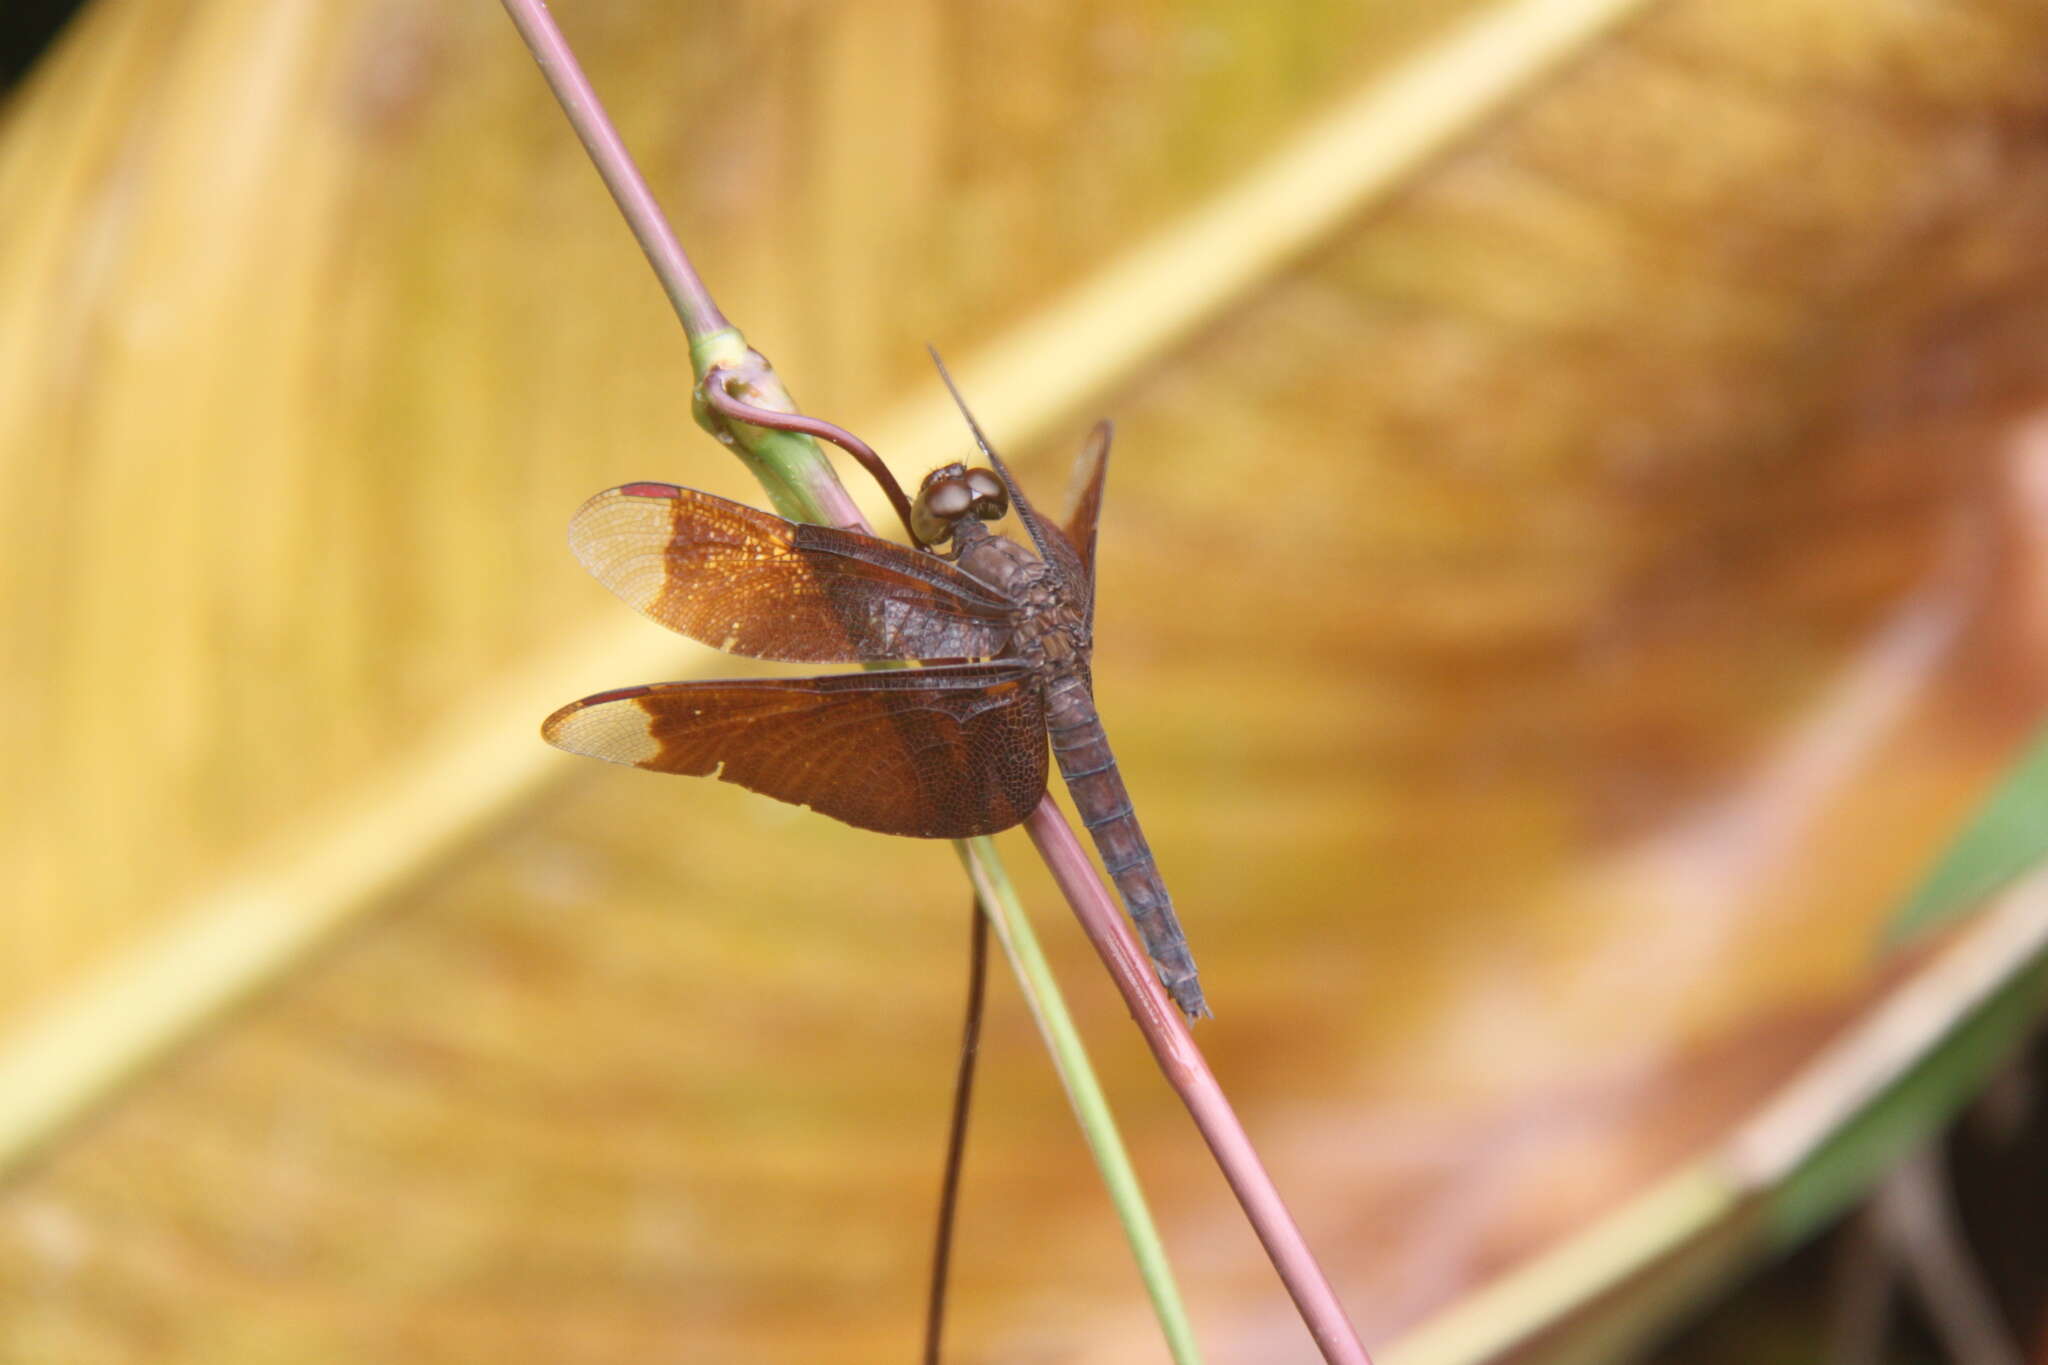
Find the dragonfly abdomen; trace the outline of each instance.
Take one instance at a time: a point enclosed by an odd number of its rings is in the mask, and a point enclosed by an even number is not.
[[[1049,688],[1047,728],[1054,754],[1077,809],[1169,994],[1190,1020],[1208,1015],[1190,951],[1086,686],[1075,679],[1069,686]]]

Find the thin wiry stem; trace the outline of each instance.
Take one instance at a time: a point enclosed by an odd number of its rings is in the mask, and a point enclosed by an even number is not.
[[[956,1078],[935,1236],[923,1358],[925,1365],[939,1365],[952,1245],[979,1040],[984,1009],[987,957],[988,919],[977,896],[969,902],[970,940],[968,987],[961,1051]]]
[[[1882,1217],[1873,1204],[1868,1203],[1846,1224],[1835,1267],[1829,1316],[1827,1358],[1830,1365],[1876,1365],[1881,1359],[1885,1333],[1893,1305],[1898,1277],[1896,1260],[1884,1237]]]
[[[1971,1365],[2023,1365],[2022,1351],[2009,1330],[1959,1227],[1946,1176],[1936,1150],[1924,1147],[1901,1163],[1879,1186],[1873,1197],[1887,1245],[1897,1258],[1951,1359]]]
[[[1201,1365],[1202,1356],[1161,1239],[1100,1084],[1033,929],[990,838],[981,837],[955,843],[986,915],[1011,961],[1030,1008],[1127,1237],[1175,1365]]]

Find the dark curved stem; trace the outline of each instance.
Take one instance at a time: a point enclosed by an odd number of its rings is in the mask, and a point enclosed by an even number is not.
[[[988,926],[978,899],[970,902],[971,931],[968,994],[960,1059],[957,1073],[934,1246],[923,1358],[925,1365],[939,1365],[947,1285],[971,1097],[985,994]]]
[[[858,437],[829,421],[799,414],[758,407],[735,396],[726,389],[721,371],[715,367],[706,377],[701,389],[705,403],[726,418],[761,427],[803,434],[829,442],[855,458],[885,492],[914,546],[928,548],[912,529],[911,503],[880,455]]]

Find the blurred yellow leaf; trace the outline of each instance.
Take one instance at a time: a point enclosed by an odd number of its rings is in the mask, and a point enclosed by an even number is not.
[[[562,17],[723,303],[814,411],[874,432],[908,466],[958,447],[927,402],[921,342],[958,354],[995,438],[1049,458],[1100,408],[1120,422],[1104,542],[1098,687],[1220,1015],[1204,1039],[1371,1341],[1441,1360],[1514,1345],[1590,1283],[1472,1317],[1644,1191],[1723,1249],[1668,1278],[1691,1291],[1732,1262],[1744,1183],[1685,1184],[1881,1013],[1889,990],[1958,970],[1945,954],[1879,974],[1874,928],[2039,712],[2047,158],[2035,128],[2048,19],[2025,4],[1876,8],[1843,1],[1422,6],[955,6],[930,3],[828,7],[595,6]],[[0,131],[0,461],[10,481],[0,572],[19,734],[0,837],[17,886],[1,968],[0,1126],[17,1161],[79,1103],[368,908],[390,911],[55,1143],[0,1197],[0,1359],[877,1359],[911,1341],[943,1104],[962,890],[946,849],[862,836],[717,787],[559,763],[531,732],[552,703],[714,664],[620,609],[560,551],[562,519],[591,490],[650,476],[747,496],[744,475],[691,426],[684,343],[504,18],[487,6],[104,0],[14,97]],[[1127,1361],[1152,1349],[1135,1279],[1022,1020],[997,1019],[961,1262],[961,1340],[984,1352]],[[1180,1114],[1112,1040],[1105,1062],[1216,1359],[1295,1359],[1308,1348]],[[1114,1041],[1119,1008],[1067,942],[1079,1007]],[[1575,1340],[1613,1345],[1650,1326],[1668,1299],[1653,1296]],[[1984,992],[2011,972],[2041,911],[2021,898]]]

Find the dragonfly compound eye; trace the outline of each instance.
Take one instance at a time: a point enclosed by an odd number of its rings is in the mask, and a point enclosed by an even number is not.
[[[958,482],[949,482],[930,489],[925,499],[927,508],[934,517],[945,520],[954,520],[969,512],[974,497],[965,486]]]
[[[977,468],[967,471],[965,481],[972,494],[972,514],[980,520],[997,520],[1008,513],[1009,503],[1006,487],[992,471]]]
[[[954,523],[972,514],[976,497],[963,466],[951,465],[934,471],[924,480],[913,508],[912,523],[918,538],[928,545],[942,543],[952,537]]]

